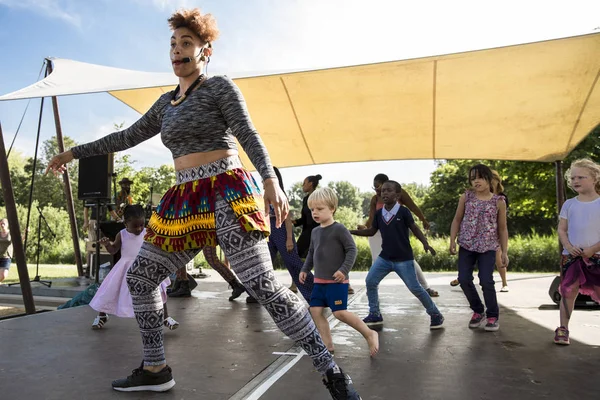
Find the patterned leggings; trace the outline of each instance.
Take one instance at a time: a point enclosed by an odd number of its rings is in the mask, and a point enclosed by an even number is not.
[[[262,232],[257,231],[245,232],[238,223],[231,207],[216,193],[215,208],[216,231],[219,244],[224,251],[234,271],[245,287],[267,310],[281,331],[301,346],[311,358],[316,369],[322,373],[336,365],[323,342],[307,309],[299,298],[275,278],[267,244]],[[139,254],[127,274],[127,281],[132,298],[135,315],[141,332],[144,350],[144,365],[161,365],[166,363],[163,344],[163,306],[158,287],[160,282],[191,260],[201,250],[189,250],[180,252],[168,253],[144,241]]]
[[[283,223],[280,228],[276,228],[276,220],[274,216],[270,217],[271,229],[268,245],[272,259],[276,257],[277,251],[281,256],[283,261],[291,276],[293,281],[306,301],[310,303],[310,298],[312,293],[314,282],[314,276],[310,271],[308,274],[304,284],[299,283],[299,276],[303,263],[299,256],[295,239],[292,234],[292,238],[294,245],[294,249],[290,252],[288,252],[286,247],[287,235],[287,229]]]

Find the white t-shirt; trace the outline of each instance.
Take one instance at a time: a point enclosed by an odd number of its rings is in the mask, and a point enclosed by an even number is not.
[[[582,202],[575,198],[571,198],[566,201],[562,207],[559,217],[568,221],[568,238],[571,244],[576,247],[584,248],[592,246],[600,242],[600,198],[590,202]],[[568,251],[564,248],[563,254],[568,255]]]

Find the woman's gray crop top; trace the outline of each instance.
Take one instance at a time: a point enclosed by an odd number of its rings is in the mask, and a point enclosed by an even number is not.
[[[243,95],[235,83],[227,76],[215,76],[206,80],[198,89],[194,91],[178,106],[171,106],[173,91],[163,94],[141,118],[127,129],[113,133],[93,142],[73,147],[71,151],[76,159],[111,153],[129,149],[161,132],[161,141],[171,152],[174,159],[192,153],[231,149],[237,150],[236,137],[263,179],[276,177],[267,151],[250,118]]]

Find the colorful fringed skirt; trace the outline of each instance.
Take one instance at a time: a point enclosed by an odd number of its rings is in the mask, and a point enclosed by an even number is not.
[[[560,287],[560,291],[561,295],[566,296],[577,290],[582,294],[590,296],[595,301],[600,303],[600,255],[596,254],[587,260],[581,257],[573,257],[570,255],[563,255],[561,260],[562,268],[562,277]]]
[[[245,170],[238,156],[231,156],[208,164],[184,170],[177,171],[177,183],[167,191],[160,201],[149,222],[144,240],[168,252],[175,252],[217,245],[215,213],[215,197],[217,193],[230,205],[242,229],[247,232],[257,230],[268,236],[270,232],[269,222],[264,213],[264,202],[260,189],[251,174]]]

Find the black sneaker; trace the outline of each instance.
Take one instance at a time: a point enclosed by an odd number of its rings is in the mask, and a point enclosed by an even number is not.
[[[249,294],[247,298],[246,299],[246,303],[253,304],[258,303],[258,300],[256,298]]]
[[[137,369],[133,370],[131,375],[126,378],[113,381],[112,386],[114,390],[127,392],[138,391],[142,391],[165,392],[172,388],[175,384],[172,374],[171,368],[168,365],[159,372],[155,373],[144,370],[142,365]]]
[[[232,293],[230,297],[229,296],[229,301],[233,301],[246,292],[245,287],[240,283],[236,281],[234,281],[231,286],[232,286]]]
[[[327,370],[326,375],[323,376],[323,382],[329,391],[334,400],[361,400],[361,398],[357,391],[353,387],[351,378],[338,367]]]

